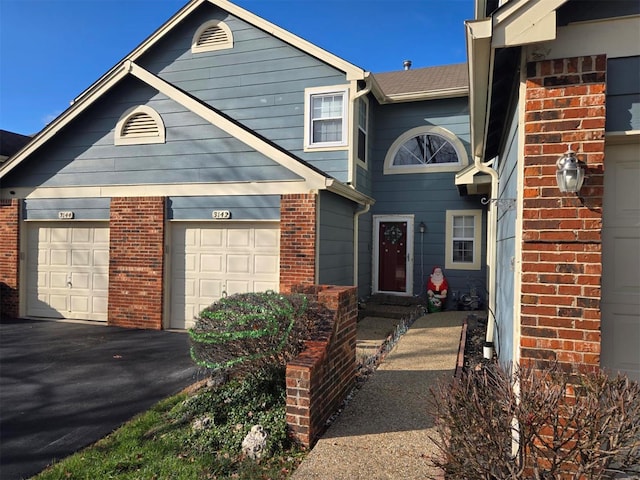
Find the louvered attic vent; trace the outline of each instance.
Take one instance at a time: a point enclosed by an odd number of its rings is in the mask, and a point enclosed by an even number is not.
[[[223,22],[216,20],[203,24],[196,32],[193,38],[192,45],[192,52],[195,53],[233,48],[233,37],[230,28]]]
[[[125,112],[119,120],[116,126],[115,145],[149,144],[154,143],[165,143],[165,128],[161,117],[156,111],[146,106],[139,106]]]
[[[122,137],[143,136],[158,136],[158,126],[153,118],[149,115],[145,113],[138,113],[130,117],[125,124],[122,131]]]

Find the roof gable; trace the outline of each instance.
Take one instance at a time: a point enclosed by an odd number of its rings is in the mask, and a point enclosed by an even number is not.
[[[211,4],[283,41],[288,43],[342,72],[349,78],[362,78],[366,75],[364,71],[308,42],[225,0],[192,0],[127,56],[76,98],[70,107],[46,127],[20,152],[12,160],[0,166],[0,177],[5,176],[25,159],[43,146],[94,103],[123,80],[131,75],[136,76],[163,93],[170,92],[169,97],[231,134],[258,151],[281,163],[291,170],[318,185],[323,185],[329,176],[293,154],[275,145],[252,130],[231,119],[209,105],[204,104],[185,92],[138,66],[135,62],[163,39],[201,6]]]

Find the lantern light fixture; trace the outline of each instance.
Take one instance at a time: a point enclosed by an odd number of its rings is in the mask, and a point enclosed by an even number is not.
[[[579,192],[583,184],[585,177],[585,171],[583,167],[580,163],[574,151],[570,149],[558,159],[556,164],[557,168],[556,176],[557,182],[560,192],[575,193]]]

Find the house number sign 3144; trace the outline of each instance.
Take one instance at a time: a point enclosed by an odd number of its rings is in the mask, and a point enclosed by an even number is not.
[[[212,218],[215,219],[230,219],[231,217],[231,212],[228,210],[214,210],[212,213]]]

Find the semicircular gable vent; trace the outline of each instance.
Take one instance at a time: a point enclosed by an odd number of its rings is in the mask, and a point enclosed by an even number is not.
[[[122,132],[122,137],[137,136],[159,136],[159,129],[155,120],[147,113],[138,113],[131,116],[123,127]]]
[[[223,22],[215,20],[204,24],[198,29],[194,36],[192,44],[192,52],[196,53],[201,52],[233,48],[233,37],[230,28]]]
[[[154,109],[143,105],[131,108],[124,113],[117,122],[115,131],[114,140],[115,145],[128,145],[158,143],[164,143],[166,138],[165,127],[161,116]]]

